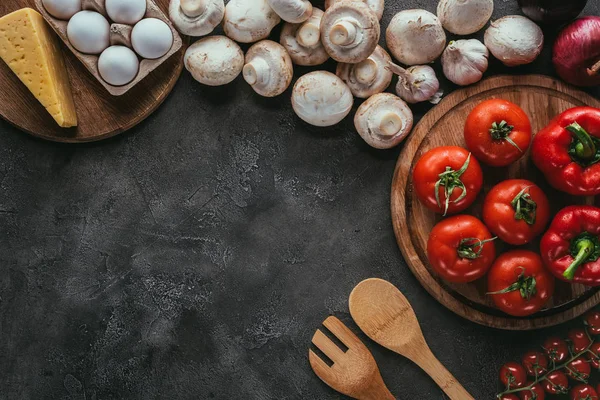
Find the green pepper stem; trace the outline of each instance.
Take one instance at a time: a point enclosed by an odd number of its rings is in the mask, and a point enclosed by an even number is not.
[[[575,147],[575,153],[577,157],[585,161],[594,158],[596,155],[596,148],[595,144],[590,135],[583,127],[576,122],[575,122],[565,128],[574,134],[578,141]]]
[[[572,264],[564,271],[563,276],[569,280],[573,280],[577,269],[588,260],[595,250],[595,243],[589,239],[585,238],[576,243],[577,249],[577,254]]]

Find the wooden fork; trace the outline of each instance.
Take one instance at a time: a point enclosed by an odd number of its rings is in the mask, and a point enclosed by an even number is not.
[[[361,400],[394,400],[395,398],[386,387],[374,358],[364,344],[336,317],[330,316],[322,324],[349,349],[345,352],[341,349],[318,328],[312,339],[312,343],[334,363],[330,368],[319,356],[309,349],[309,361],[312,368],[318,377],[328,385],[339,392],[351,397]]]

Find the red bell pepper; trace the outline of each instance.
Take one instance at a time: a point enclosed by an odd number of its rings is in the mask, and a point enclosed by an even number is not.
[[[549,125],[542,130],[535,136],[532,147],[532,158],[534,163],[544,174],[549,183],[557,189],[573,195],[588,196],[600,195],[600,109],[589,107],[577,107],[568,110],[554,118]]]
[[[560,211],[555,217],[548,230],[541,239],[540,247],[541,255],[545,265],[556,277],[565,281],[585,284],[591,286],[600,285],[600,208],[589,206],[569,206]]]

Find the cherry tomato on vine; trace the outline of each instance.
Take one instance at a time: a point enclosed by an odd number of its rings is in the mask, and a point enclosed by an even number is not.
[[[568,393],[569,386],[567,376],[563,372],[559,371],[553,371],[547,375],[545,380],[541,382],[545,391],[550,394],[564,394]]]
[[[506,388],[511,389],[523,387],[527,381],[527,376],[526,372],[524,368],[521,364],[514,362],[508,362],[501,367],[499,377],[501,382]]]
[[[483,184],[483,174],[479,162],[465,149],[455,146],[446,146],[432,149],[423,155],[416,163],[413,173],[413,182],[416,194],[423,204],[430,209],[443,215],[456,213],[464,210],[474,202]]]
[[[543,388],[541,384],[537,383],[538,384],[533,385],[530,390],[526,390],[519,392],[520,399],[523,400],[544,400],[545,398],[545,393]],[[530,386],[531,383],[526,384]]]
[[[600,333],[600,312],[596,311],[595,311],[588,313],[585,318],[585,324],[587,325],[589,333],[593,335],[599,335]]]
[[[592,368],[597,369],[595,370],[600,370],[600,342],[594,342],[590,347],[589,349],[590,353],[588,353],[587,358]]]
[[[543,353],[536,351],[530,351],[525,354],[522,359],[522,364],[525,368],[529,376],[534,377],[543,375],[548,369],[548,358]]]
[[[427,253],[430,264],[437,274],[447,281],[458,283],[464,283],[476,280],[484,276],[494,261],[496,253],[492,237],[485,225],[475,217],[467,215],[459,215],[444,219],[433,227],[428,240]]]
[[[590,375],[591,369],[590,364],[582,357],[580,357],[568,363],[566,367],[567,375],[574,380],[582,382],[586,382]]]
[[[531,181],[520,179],[510,179],[502,182],[493,187],[486,196],[483,207],[483,219],[487,227],[504,242],[514,245],[522,245],[528,243],[543,232],[547,225],[550,218],[550,208],[548,198],[541,189]]]
[[[539,255],[531,251],[525,250],[512,250],[499,256],[490,269],[488,275],[488,294],[491,295],[496,307],[510,315],[522,317],[533,314],[540,310],[553,294],[555,285],[554,277],[544,268],[543,263]]]
[[[543,347],[550,361],[554,361],[557,365],[558,364],[566,360],[566,359],[569,354],[567,343],[564,340],[554,337],[548,339],[544,342]]]
[[[570,392],[570,400],[599,400],[598,395],[595,389],[591,385],[583,384],[573,387]]]
[[[521,158],[527,151],[531,143],[532,133],[531,125],[528,116],[519,106],[506,100],[498,99],[492,99],[483,102],[476,106],[467,118],[465,126],[464,135],[467,147],[477,159],[486,164],[497,167],[509,165]]]
[[[579,353],[583,351],[590,345],[591,341],[587,335],[584,329],[573,329],[568,334],[568,339],[570,340],[572,348],[575,353]]]

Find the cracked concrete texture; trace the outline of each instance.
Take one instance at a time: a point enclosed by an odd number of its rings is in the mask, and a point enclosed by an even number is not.
[[[38,141],[0,121],[0,399],[312,399],[341,398],[311,373],[306,357],[311,335],[325,317],[334,313],[356,331],[347,311],[347,295],[364,278],[376,276],[393,281],[412,302],[433,351],[477,399],[491,399],[496,391],[496,373],[502,362],[519,358],[525,349],[537,347],[550,330],[534,333],[502,332],[477,326],[452,314],[432,299],[409,272],[394,241],[389,212],[390,184],[399,149],[379,152],[370,148],[355,134],[351,118],[328,130],[311,127],[296,118],[289,104],[289,91],[278,99],[261,99],[240,79],[223,88],[203,88],[185,72],[170,97],[146,122],[118,137],[99,143],[74,146]],[[440,399],[441,391],[416,367],[360,336],[373,352],[391,391],[399,398]],[[487,75],[503,73],[552,73],[548,43],[541,57],[534,64],[510,70],[494,60]],[[424,8],[435,12],[436,0],[388,2],[383,27],[399,9]],[[494,18],[519,12],[515,1],[497,0]],[[600,14],[600,5],[590,1],[586,14]],[[422,116],[431,106],[414,106],[415,115]],[[576,323],[557,328],[561,334]],[[309,69],[297,68],[296,77]],[[455,88],[444,82],[447,91]]]

